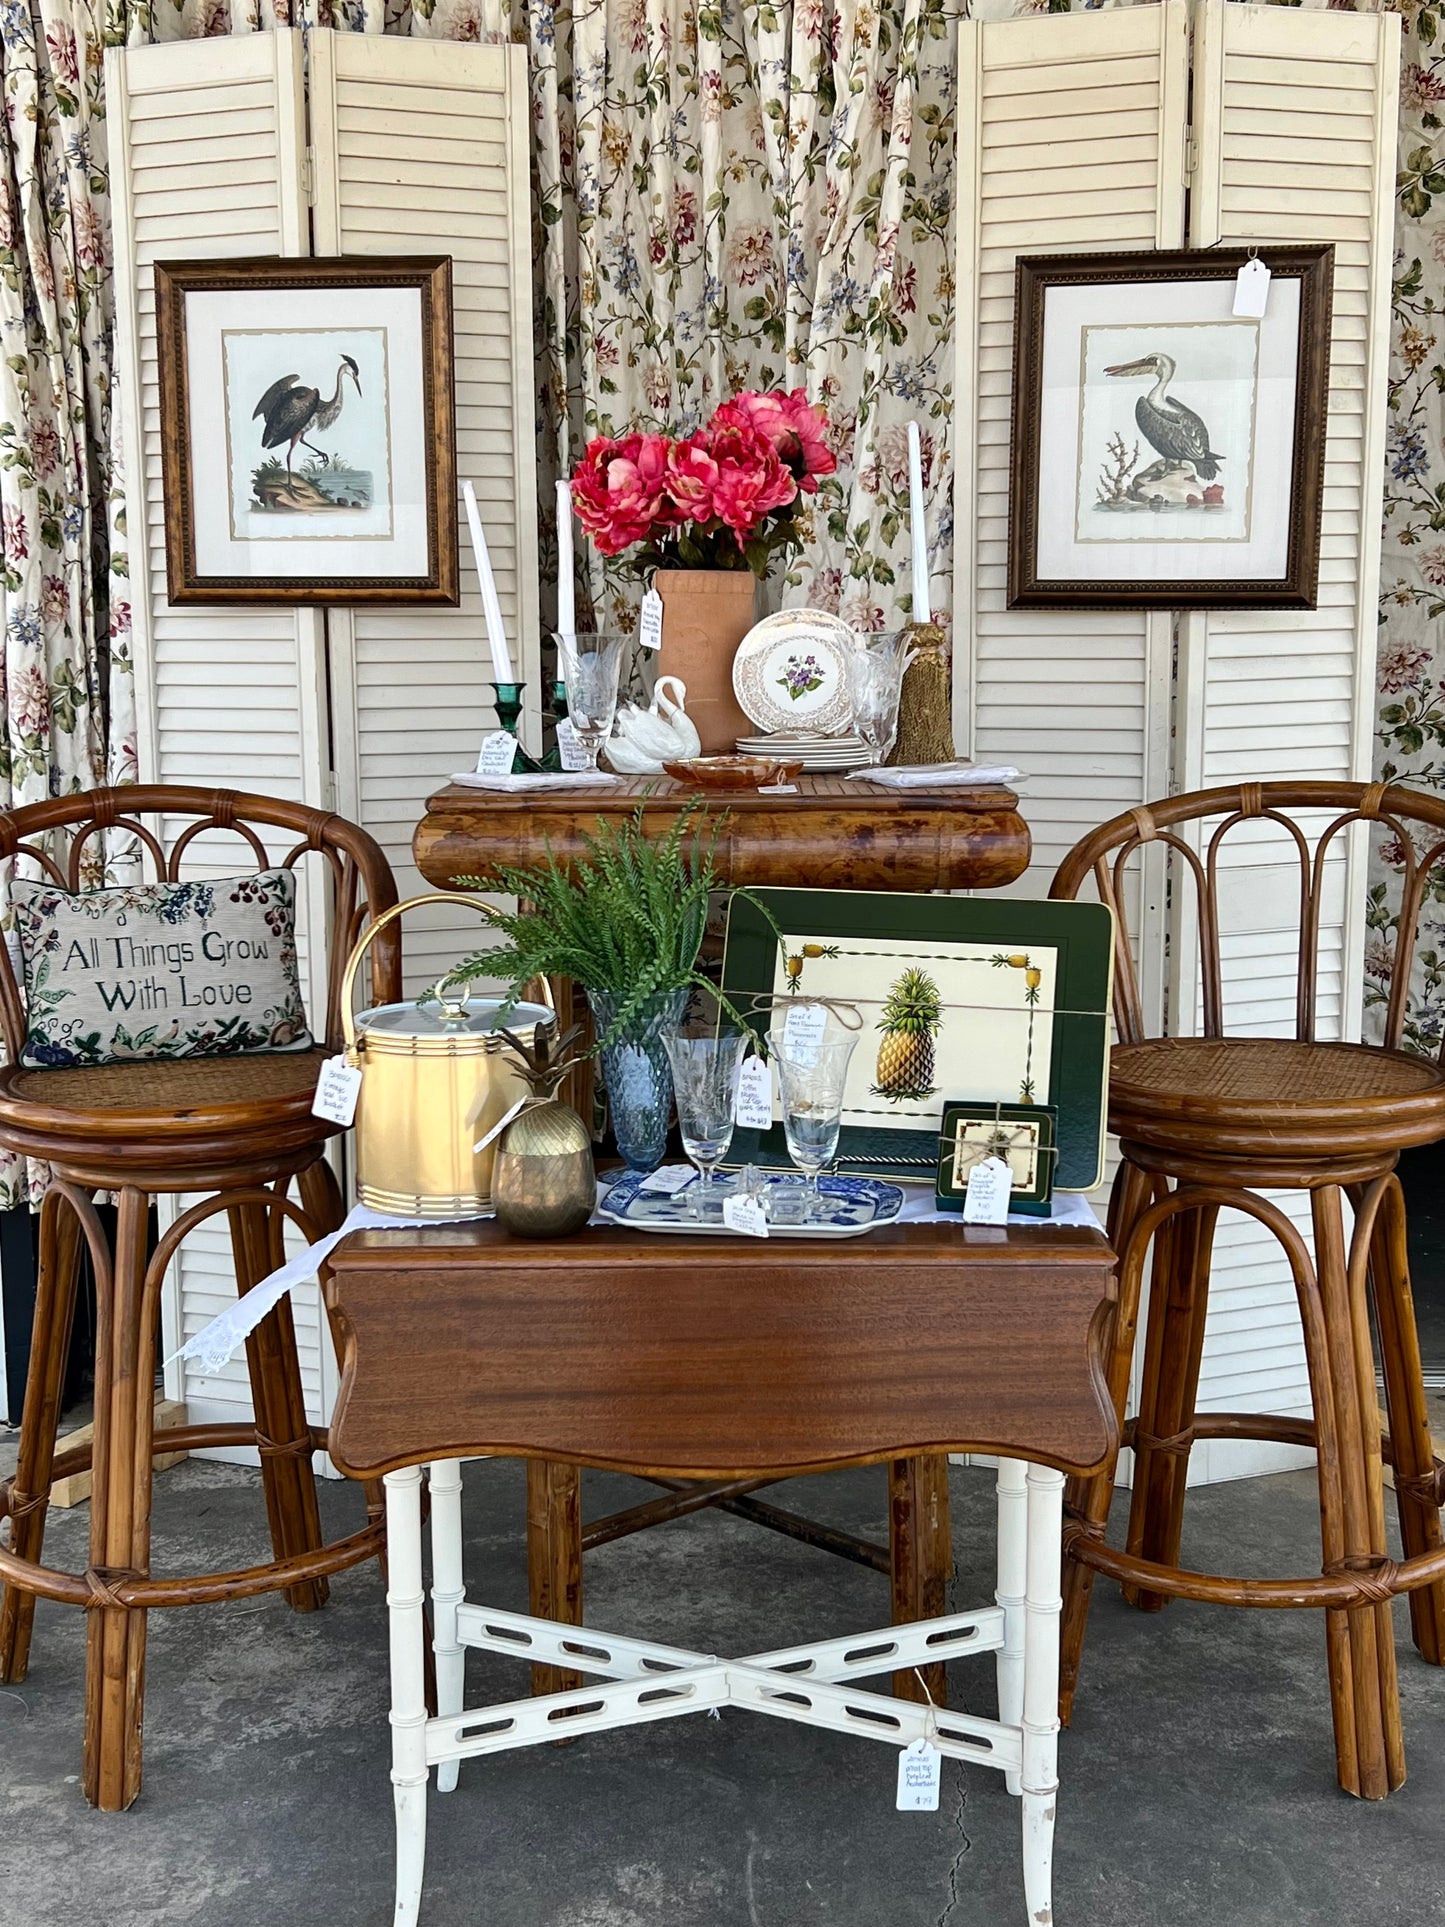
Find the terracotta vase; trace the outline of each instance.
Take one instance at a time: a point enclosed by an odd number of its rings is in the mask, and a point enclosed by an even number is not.
[[[697,729],[704,754],[732,753],[738,738],[755,732],[753,724],[736,702],[731,681],[735,650],[755,621],[756,579],[749,570],[658,570],[653,583],[663,601],[662,638],[656,673],[679,677],[686,687],[686,711]]]

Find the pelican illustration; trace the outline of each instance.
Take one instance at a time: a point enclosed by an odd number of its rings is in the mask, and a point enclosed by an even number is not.
[[[1153,387],[1135,402],[1135,420],[1142,435],[1157,452],[1171,462],[1191,464],[1200,480],[1211,481],[1218,475],[1223,456],[1210,450],[1208,429],[1199,415],[1165,390],[1175,375],[1176,363],[1166,355],[1153,352],[1125,364],[1108,365],[1103,372],[1109,376],[1156,376]]]
[[[264,417],[263,448],[270,449],[287,443],[286,468],[289,477],[294,453],[298,443],[307,447],[325,463],[329,458],[305,437],[307,429],[328,429],[340,415],[343,401],[343,379],[349,375],[359,397],[362,393],[357,362],[352,357],[341,354],[333,395],[324,402],[318,388],[299,386],[296,374],[287,375],[271,385],[257,403],[252,419]]]

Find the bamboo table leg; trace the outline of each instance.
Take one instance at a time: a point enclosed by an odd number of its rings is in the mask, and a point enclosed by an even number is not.
[[[527,1534],[530,1612],[534,1617],[578,1625],[582,1624],[582,1530],[579,1467],[568,1463],[529,1459],[527,1463]],[[546,1664],[532,1665],[532,1692],[537,1695],[571,1690],[584,1684],[580,1673]]]
[[[939,1453],[891,1461],[889,1465],[889,1498],[893,1623],[898,1624],[943,1616],[947,1606],[946,1594],[952,1563],[947,1457]],[[894,1674],[894,1693],[900,1697],[915,1700],[930,1698],[938,1706],[946,1705],[946,1673],[942,1661]]]

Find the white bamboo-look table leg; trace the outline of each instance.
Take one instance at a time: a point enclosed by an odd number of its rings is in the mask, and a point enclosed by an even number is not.
[[[1058,1781],[1057,1768],[1059,1645],[1061,1611],[1061,1541],[1064,1474],[1047,1467],[1029,1464],[1026,1477],[1027,1517],[1023,1731],[1022,1748],[1023,1864],[1026,1906],[1031,1927],[1052,1927],[1051,1886],[1052,1852]]]
[[[995,1657],[999,1719],[1009,1726],[1022,1725],[1024,1694],[1024,1641],[1027,1552],[1027,1465],[1022,1460],[999,1458],[997,1466],[997,1583],[995,1599],[1004,1617],[1003,1642]],[[1021,1790],[1021,1774],[1011,1770],[1004,1775],[1008,1793],[1017,1796]]]
[[[425,1634],[421,1523],[421,1467],[413,1466],[385,1475],[389,1567],[388,1604],[391,1687],[392,1770],[396,1827],[396,1890],[394,1927],[416,1927],[425,1862],[427,1790],[426,1707],[423,1642]]]
[[[461,1509],[462,1479],[459,1459],[433,1461],[429,1469],[432,1572],[433,1641],[438,1715],[458,1714],[463,1710],[465,1653],[457,1637],[457,1609],[464,1599]],[[452,1760],[439,1763],[437,1784],[439,1793],[451,1792],[457,1784],[459,1761]]]

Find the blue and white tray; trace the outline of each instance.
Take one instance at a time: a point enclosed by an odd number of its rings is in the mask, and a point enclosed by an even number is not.
[[[778,1237],[824,1239],[853,1238],[895,1222],[902,1209],[906,1195],[899,1185],[865,1176],[823,1175],[819,1187],[830,1208],[827,1220],[803,1224],[769,1223],[770,1235]],[[639,1230],[686,1235],[730,1235],[717,1219],[701,1223],[690,1216],[692,1192],[697,1180],[672,1194],[644,1189],[648,1174],[628,1172],[608,1189],[599,1200],[598,1211],[614,1221]],[[798,1190],[801,1180],[796,1171],[760,1172],[759,1195],[763,1197],[780,1186]]]

